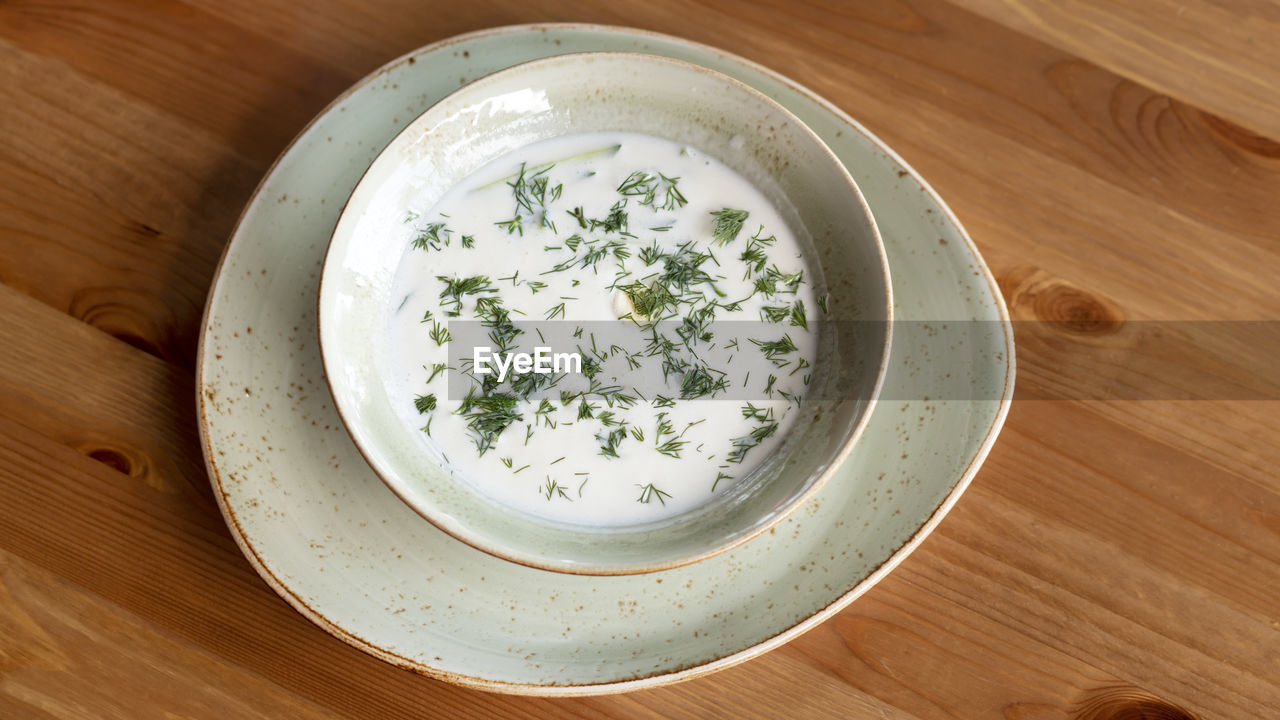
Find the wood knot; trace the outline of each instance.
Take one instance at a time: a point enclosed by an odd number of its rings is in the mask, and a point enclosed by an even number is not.
[[[1200,720],[1199,716],[1137,688],[1129,687],[1115,687],[1102,689],[1076,706],[1073,717],[1077,720]]]
[[[147,479],[150,475],[150,462],[145,453],[140,450],[106,437],[87,438],[71,443],[77,451],[94,460],[133,479]]]
[[[1113,334],[1119,330],[1124,322],[1119,312],[1098,297],[1079,288],[1062,282],[1047,288],[1035,297],[1033,309],[1039,319],[1070,333],[1096,336]]]
[[[1033,320],[1045,323],[1056,329],[1073,335],[1104,336],[1117,333],[1125,323],[1123,312],[1111,302],[1100,296],[1037,268],[1020,267],[1004,275],[999,281],[1014,320]]]
[[[127,455],[113,449],[107,448],[99,448],[86,451],[87,456],[112,468],[126,475],[134,475],[135,464]]]
[[[165,348],[173,342],[165,328],[173,321],[171,316],[152,318],[147,315],[148,299],[141,292],[119,287],[93,287],[79,289],[73,297],[67,313],[151,355],[168,360],[174,360],[174,353],[166,353]]]
[[[1212,114],[1201,112],[1207,126],[1216,135],[1232,145],[1246,152],[1270,158],[1280,158],[1280,143],[1239,126],[1231,122]]]

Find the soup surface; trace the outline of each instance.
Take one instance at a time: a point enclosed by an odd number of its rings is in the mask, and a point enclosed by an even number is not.
[[[531,144],[478,170],[431,207],[409,206],[403,224],[405,253],[397,268],[388,315],[390,347],[386,384],[405,422],[419,429],[423,448],[441,459],[453,475],[495,501],[547,520],[593,526],[628,526],[660,520],[709,502],[761,467],[796,421],[814,370],[818,319],[826,312],[826,299],[794,229],[763,193],[734,171],[695,149],[660,138],[629,133],[590,133]]]

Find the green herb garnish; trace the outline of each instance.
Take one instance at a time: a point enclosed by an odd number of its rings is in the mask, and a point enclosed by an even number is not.
[[[777,422],[770,421],[756,426],[749,435],[737,438],[732,441],[733,449],[726,458],[729,463],[741,464],[750,450],[758,446],[766,439],[776,433],[778,426]]]
[[[474,276],[466,278],[451,278],[447,276],[437,276],[438,280],[445,284],[445,288],[441,291],[440,296],[442,305],[450,309],[445,314],[452,317],[459,317],[463,298],[470,295],[476,295],[484,293],[496,293],[497,289],[493,287],[489,278],[484,276]]]
[[[432,366],[432,371],[427,381],[429,384],[438,375],[442,372],[447,369],[447,365],[444,363],[434,363]]]
[[[417,233],[412,241],[412,248],[425,250],[440,250],[442,246],[449,245],[451,233],[443,222],[429,224]]]
[[[601,442],[600,449],[600,454],[609,458],[619,458],[617,451],[619,445],[627,437],[627,432],[625,428],[619,428],[608,433],[606,437],[597,436],[597,440]]]
[[[790,361],[783,358],[781,356],[798,351],[797,347],[788,335],[785,335],[781,338],[774,341],[764,341],[751,338],[751,342],[760,348],[765,357],[778,366],[788,365]]]
[[[713,234],[714,241],[720,245],[725,245],[735,240],[742,228],[745,221],[749,215],[748,211],[728,208],[727,207],[710,213],[715,219]]]
[[[452,339],[449,331],[446,326],[442,325],[438,322],[433,322],[433,326],[429,333],[430,338],[436,342],[437,346],[442,346]]]
[[[804,306],[802,300],[796,300],[792,307],[790,318],[790,325],[797,326],[808,331],[807,320],[805,314]]]
[[[467,420],[467,425],[481,457],[491,448],[501,433],[513,423],[522,419],[517,409],[517,396],[504,393],[496,393],[478,397],[473,386],[455,413]]]
[[[572,498],[568,494],[566,488],[553,479],[548,475],[546,479],[546,484],[540,488],[540,491],[549,502],[554,497],[559,497],[568,500],[572,502]]]
[[[651,483],[644,485],[636,485],[642,489],[637,501],[644,504],[650,503],[653,499],[657,499],[662,505],[665,505],[665,498],[671,498],[670,494],[661,490]]]

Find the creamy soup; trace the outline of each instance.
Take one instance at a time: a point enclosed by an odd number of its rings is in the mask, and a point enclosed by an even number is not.
[[[388,321],[392,361],[386,384],[406,422],[419,429],[424,450],[439,458],[456,478],[498,502],[543,519],[591,526],[623,526],[650,522],[694,509],[732,488],[775,450],[801,412],[816,353],[814,324],[826,309],[820,281],[780,212],[746,179],[694,148],[654,137],[628,133],[590,133],[536,143],[500,158],[471,175],[431,207],[409,207],[403,222],[405,254],[397,269]]]

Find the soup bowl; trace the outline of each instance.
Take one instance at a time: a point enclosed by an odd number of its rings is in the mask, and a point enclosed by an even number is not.
[[[321,355],[334,403],[354,443],[378,476],[409,506],[446,533],[485,552],[521,564],[556,572],[604,575],[659,571],[713,556],[768,530],[811,497],[850,451],[868,421],[885,373],[891,339],[892,301],[887,260],[872,213],[849,173],[819,138],[790,112],[754,89],[709,69],[655,55],[600,52],[570,54],[529,62],[483,77],[443,98],[417,118],[378,155],[352,193],[333,231],[321,277],[318,314]],[[535,143],[569,135],[605,131],[639,133],[685,144],[725,165],[759,189],[777,209],[800,244],[826,312],[813,326],[819,343],[810,388],[797,412],[802,413],[775,450],[749,474],[706,502],[678,515],[627,525],[558,522],[523,512],[477,489],[456,471],[416,423],[407,422],[401,408],[408,401],[394,383],[389,318],[398,306],[391,287],[406,251],[403,226],[407,207],[429,207],[469,176],[499,157]],[[438,253],[439,273],[449,276],[449,253]],[[565,447],[564,454],[598,452],[591,447]]]

